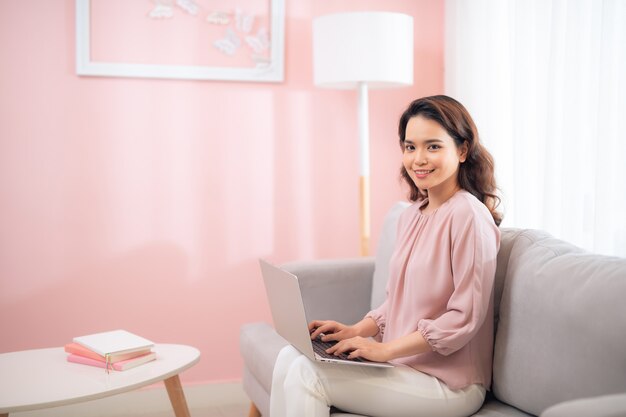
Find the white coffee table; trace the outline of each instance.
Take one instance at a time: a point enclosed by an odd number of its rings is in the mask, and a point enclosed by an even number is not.
[[[0,354],[0,417],[7,417],[8,413],[60,406],[107,397],[129,391],[161,381],[164,381],[176,417],[189,417],[189,412],[178,374],[199,362],[200,352],[191,346],[167,344],[156,344],[153,349],[157,355],[156,360],[125,371],[112,371],[108,374],[101,368],[67,362],[64,348],[54,348],[31,350]]]

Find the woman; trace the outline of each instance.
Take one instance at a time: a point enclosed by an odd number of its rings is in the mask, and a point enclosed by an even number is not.
[[[498,203],[492,158],[480,143],[475,125],[466,109],[458,101],[446,96],[432,96],[413,101],[400,118],[399,133],[403,159],[402,176],[410,187],[410,200],[414,202],[399,218],[396,246],[390,264],[387,298],[380,307],[368,313],[362,321],[350,326],[332,321],[314,321],[310,324],[311,338],[322,336],[323,341],[339,341],[327,352],[395,363],[397,367],[386,369],[314,363],[289,346],[281,351],[274,370],[271,401],[271,416],[328,416],[330,405],[348,412],[373,416],[469,416],[479,409],[490,386],[493,339],[493,311],[492,292],[500,235],[498,227],[502,216],[495,210]]]

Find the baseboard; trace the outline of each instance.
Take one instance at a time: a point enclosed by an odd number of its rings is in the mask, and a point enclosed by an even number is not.
[[[127,416],[174,417],[173,410],[164,386],[161,384],[101,399],[65,406],[39,410],[15,413],[11,413],[10,417],[118,417]],[[230,417],[247,415],[249,404],[249,400],[243,390],[241,380],[232,382],[206,383],[184,385],[183,388],[191,416],[216,417]]]

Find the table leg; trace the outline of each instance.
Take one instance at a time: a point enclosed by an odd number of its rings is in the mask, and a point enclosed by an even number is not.
[[[164,380],[165,386],[167,390],[170,401],[173,407],[175,416],[178,417],[190,417],[189,411],[178,374],[174,376]]]

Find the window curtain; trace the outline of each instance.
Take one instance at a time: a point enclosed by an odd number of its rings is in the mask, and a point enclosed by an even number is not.
[[[462,102],[474,117],[482,140],[496,160],[496,174],[503,201],[504,220],[501,226],[542,229],[557,237],[593,252],[626,257],[626,0],[446,0],[446,93]]]

